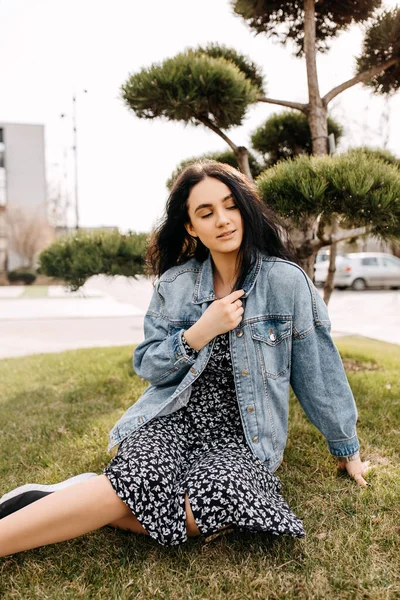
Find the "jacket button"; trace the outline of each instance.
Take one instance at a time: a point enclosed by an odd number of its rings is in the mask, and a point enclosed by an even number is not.
[[[259,440],[258,436],[255,436],[252,438],[253,442],[258,442],[258,438]]]
[[[245,369],[244,368],[241,372],[242,376],[247,376],[249,373],[249,371]]]
[[[254,407],[252,406],[248,406],[247,408],[247,412],[254,412]]]
[[[191,373],[196,374],[197,374],[197,372],[195,368],[191,367],[190,370]]]
[[[244,334],[242,330],[238,330],[240,331],[237,331],[236,336],[238,337],[242,337]]]

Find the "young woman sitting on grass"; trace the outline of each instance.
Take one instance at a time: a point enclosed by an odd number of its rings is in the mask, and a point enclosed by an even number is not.
[[[147,534],[163,545],[179,545],[195,534],[212,534],[230,526],[246,530],[301,537],[305,535],[302,521],[292,512],[282,496],[280,480],[273,472],[280,466],[287,439],[288,398],[290,384],[310,420],[325,437],[330,452],[361,487],[367,485],[364,478],[369,462],[361,462],[356,431],[357,411],[338,352],[331,337],[327,308],[304,271],[292,262],[280,238],[277,218],[259,199],[253,185],[234,168],[212,161],[203,161],[187,167],[176,180],[167,203],[165,218],[154,234],[146,255],[153,272],[158,276],[144,324],[145,339],[134,351],[134,371],[151,383],[139,400],[126,412],[110,432],[110,449],[118,445],[118,451],[101,474],[83,474],[54,486],[27,485],[8,493],[0,501],[0,557],[76,537],[106,525]]]

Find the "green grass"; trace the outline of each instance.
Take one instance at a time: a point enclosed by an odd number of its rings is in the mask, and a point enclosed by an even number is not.
[[[19,297],[24,299],[27,298],[41,298],[48,297],[48,286],[40,285],[33,285],[29,286],[25,286],[25,287],[23,294]]]
[[[356,338],[341,338],[338,345],[349,370],[348,374],[359,408],[359,434],[365,459],[370,458],[377,467],[367,476],[373,487],[362,490],[349,478],[338,475],[323,438],[308,422],[297,403],[291,399],[290,434],[284,461],[277,473],[283,484],[283,493],[293,511],[303,519],[307,533],[305,539],[275,538],[268,535],[235,532],[207,542],[200,538],[192,538],[182,547],[164,548],[147,537],[105,528],[71,541],[42,548],[0,559],[0,599],[131,599],[210,600],[341,598],[385,599],[400,598],[400,384],[399,380],[400,350],[397,346]],[[146,384],[133,373],[130,360],[132,348],[84,350],[0,361],[0,495],[17,485],[31,481],[50,483],[84,471],[100,472],[109,459],[106,449],[108,431],[126,408],[140,396]]]

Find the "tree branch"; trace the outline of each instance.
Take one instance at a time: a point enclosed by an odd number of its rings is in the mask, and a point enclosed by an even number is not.
[[[334,97],[335,97],[342,92],[351,87],[361,82],[363,82],[373,77],[377,74],[395,64],[400,60],[399,58],[393,58],[385,62],[359,74],[351,79],[343,83],[329,91],[322,99],[326,106]]]
[[[360,227],[349,230],[345,230],[340,233],[331,236],[313,240],[309,243],[311,247],[320,249],[321,248],[343,240],[349,239],[363,235],[370,232],[372,228],[364,227]]]
[[[308,110],[308,105],[306,104],[299,103],[288,101],[274,99],[263,97],[258,97],[257,100],[259,102],[263,102],[287,107],[295,109],[307,114]]]
[[[204,118],[198,118],[198,120],[213,131],[223,139],[230,147],[235,153],[237,152],[238,148],[231,139],[227,136],[214,124],[213,124],[211,120],[206,117],[202,117]]]

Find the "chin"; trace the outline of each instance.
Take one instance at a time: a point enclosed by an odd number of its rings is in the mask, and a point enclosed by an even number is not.
[[[220,246],[212,249],[210,247],[210,250],[223,254],[229,254],[233,252],[238,252],[240,249],[241,245],[236,243],[231,245],[226,244],[226,246],[221,248]]]

